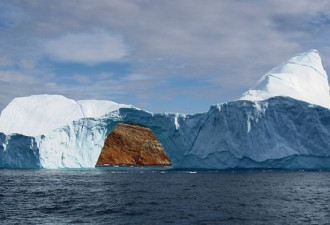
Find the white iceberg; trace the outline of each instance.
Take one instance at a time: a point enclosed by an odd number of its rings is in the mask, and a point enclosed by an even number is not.
[[[3,112],[0,117],[0,147],[0,167],[23,168],[91,168],[95,166],[105,140],[116,124],[120,122],[133,122],[149,127],[155,134],[163,145],[172,162],[172,168],[228,169],[233,168],[274,168],[297,169],[330,169],[330,131],[329,88],[327,75],[322,66],[321,60],[316,50],[312,50],[296,56],[267,73],[251,90],[244,94],[240,100],[212,106],[208,112],[191,115],[165,113],[161,114],[154,114],[129,106],[110,102],[88,101],[78,102],[59,96],[34,96],[13,100]],[[46,102],[47,106],[41,105]]]
[[[33,96],[17,98],[10,102],[6,108],[1,112],[0,121],[0,131],[6,134],[17,133],[29,136],[36,136],[38,135],[47,134],[55,129],[82,118],[95,117],[100,117],[112,111],[114,111],[120,108],[130,108],[134,106],[119,104],[111,101],[99,100],[86,100],[76,101],[60,95],[33,95]]]
[[[305,53],[301,53],[276,67],[275,67],[262,77],[255,85],[255,86],[245,93],[240,99],[243,100],[258,101],[267,99],[271,97],[280,96],[285,96],[325,107],[330,109],[330,101],[328,79],[327,74],[322,65],[321,58],[317,50],[313,49]]]

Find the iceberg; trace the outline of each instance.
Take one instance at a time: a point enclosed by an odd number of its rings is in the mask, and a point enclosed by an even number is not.
[[[330,108],[330,101],[328,79],[327,74],[322,65],[321,58],[317,50],[313,49],[307,52],[299,54],[276,67],[272,69],[266,74],[248,91],[239,100],[261,101],[275,96],[284,96],[289,97],[325,107],[326,108]]]
[[[120,108],[134,107],[130,105],[119,104],[111,101],[93,100],[86,100],[76,101],[60,95],[46,95],[35,95],[27,97],[16,98],[12,101],[9,104],[1,113],[0,120],[0,131],[6,134],[17,133],[29,136],[35,136],[49,133],[50,132],[57,128],[79,119],[89,117],[99,117],[104,115],[109,112],[113,111]]]
[[[296,56],[270,71],[258,81],[256,85],[243,95],[241,99],[231,102],[211,106],[208,112],[195,114],[161,113],[151,113],[134,107],[110,102],[88,101],[74,101],[61,96],[41,95],[15,99],[5,108],[0,117],[0,164],[1,168],[90,168],[95,167],[105,140],[117,123],[136,123],[150,128],[162,144],[172,162],[172,168],[228,169],[237,168],[321,169],[330,169],[330,131],[329,88],[327,75],[322,65],[320,56],[315,49]],[[46,101],[49,106],[42,106]],[[46,122],[53,119],[51,123]]]

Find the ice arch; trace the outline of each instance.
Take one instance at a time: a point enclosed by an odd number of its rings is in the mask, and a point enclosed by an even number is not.
[[[106,138],[96,165],[96,166],[119,165],[164,165],[168,166],[172,164],[168,157],[164,148],[153,132],[147,127],[139,124],[133,123],[118,123],[114,128],[110,134]]]

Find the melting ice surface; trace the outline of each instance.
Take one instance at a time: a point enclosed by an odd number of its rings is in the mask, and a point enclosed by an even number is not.
[[[330,168],[330,111],[329,88],[327,75],[322,65],[320,56],[315,49],[296,56],[276,67],[260,79],[254,87],[244,94],[240,100],[212,106],[208,112],[193,115],[173,114],[166,113],[160,114],[154,114],[129,106],[107,101],[76,101],[57,95],[42,95],[14,99],[2,112],[0,118],[0,163],[0,167],[21,168],[85,168],[94,167],[107,136],[118,122],[133,122],[150,127],[164,147],[172,162],[173,168],[193,168],[216,169],[239,168],[257,168],[316,169]]]

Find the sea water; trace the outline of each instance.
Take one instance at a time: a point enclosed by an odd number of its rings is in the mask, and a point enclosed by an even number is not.
[[[330,172],[324,171],[273,171],[265,170],[231,171],[179,171],[161,167],[153,168],[120,168],[98,168],[86,170],[0,170],[0,224],[328,224],[330,220]]]

